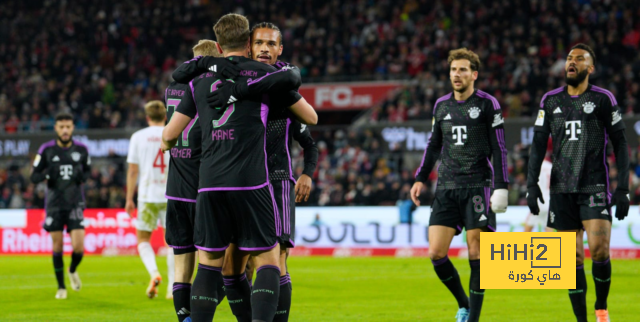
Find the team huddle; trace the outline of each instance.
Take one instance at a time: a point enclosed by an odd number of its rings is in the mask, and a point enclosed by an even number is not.
[[[301,83],[299,69],[278,59],[283,47],[281,31],[272,23],[260,23],[249,29],[249,20],[238,14],[226,14],[213,27],[218,41],[202,40],[193,48],[194,58],[178,67],[173,74],[174,81],[166,88],[164,101],[151,101],[144,106],[149,127],[133,134],[128,157],[126,212],[134,213],[134,190],[138,186],[137,222],[138,252],[151,278],[146,294],[153,299],[162,280],[156,264],[155,254],[149,240],[159,221],[166,228],[165,239],[168,246],[168,298],[173,298],[178,321],[212,321],[218,305],[225,296],[236,319],[242,322],[289,321],[292,289],[287,263],[288,249],[295,246],[295,203],[308,199],[319,153],[306,125],[317,124],[317,113],[297,91]],[[596,293],[595,313],[598,321],[609,321],[607,301],[611,280],[609,253],[613,204],[619,221],[626,217],[629,209],[629,158],[621,112],[611,92],[589,84],[589,75],[594,72],[596,56],[590,47],[580,43],[570,50],[565,66],[567,86],[550,91],[541,100],[529,162],[527,200],[533,223],[542,221],[551,230],[576,233],[576,288],[568,292],[577,321],[587,321],[583,236],[586,231],[591,252]],[[448,61],[453,92],[438,99],[433,108],[433,130],[410,193],[416,206],[433,168],[439,161],[438,180],[429,223],[429,254],[436,274],[458,302],[457,322],[479,321],[485,293],[480,287],[480,232],[495,231],[497,213],[507,212],[509,179],[502,107],[493,96],[474,87],[481,64],[478,55],[463,48],[450,51]],[[45,227],[53,239],[53,262],[58,285],[56,298],[65,299],[62,232],[66,224],[74,247],[69,273],[72,288],[78,292],[82,286],[76,269],[82,259],[84,232],[82,183],[87,179],[91,162],[86,146],[72,140],[73,116],[59,113],[54,127],[59,138],[42,145],[34,162],[32,182],[48,181]],[[456,269],[447,256],[452,239],[466,229],[471,273],[468,297]],[[608,141],[613,145],[618,171],[618,185],[611,195],[606,150]],[[292,139],[298,141],[304,151],[304,171],[295,179],[291,158]],[[193,279],[197,259],[199,268]]]

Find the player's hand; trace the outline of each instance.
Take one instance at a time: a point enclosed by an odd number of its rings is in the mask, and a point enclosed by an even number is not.
[[[538,201],[538,198],[543,204],[545,203],[540,187],[537,185],[529,187],[528,186],[526,198],[527,202],[527,203],[531,213],[534,215],[539,215],[540,211],[537,201]]]
[[[199,60],[197,64],[205,64],[207,69],[216,73],[217,77],[223,79],[233,79],[239,76],[242,69],[236,65],[240,62],[236,60],[231,60],[227,58],[219,58],[213,57],[207,56],[209,57],[204,57]]]
[[[298,179],[296,184],[295,187],[296,202],[308,201],[309,198],[312,185],[312,180],[308,175],[304,174],[302,174]]]
[[[496,189],[493,193],[490,199],[491,208],[494,213],[502,213],[506,212],[508,204],[508,190],[506,189]]]
[[[623,220],[627,216],[629,211],[630,203],[629,193],[617,190],[613,194],[612,200],[612,204],[616,204],[616,208],[615,217],[619,220]]]
[[[424,186],[423,182],[416,181],[410,191],[410,195],[411,199],[414,203],[416,206],[420,206],[420,200],[418,199]]]
[[[166,152],[166,151],[170,150],[170,148],[167,143],[166,141],[162,140],[160,150],[161,148],[162,153]]]
[[[135,204],[134,203],[132,200],[127,200],[125,206],[125,212],[131,217],[135,208]]]
[[[234,103],[242,98],[247,95],[248,85],[244,82],[235,83],[227,81],[223,81],[214,91],[208,94],[207,98],[207,102],[210,108],[218,108],[225,107],[229,105]]]

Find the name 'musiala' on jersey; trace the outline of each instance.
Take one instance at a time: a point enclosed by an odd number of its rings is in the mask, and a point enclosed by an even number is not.
[[[34,173],[43,173],[47,170],[47,189],[45,203],[45,209],[48,211],[69,210],[85,207],[84,191],[80,182],[78,176],[83,176],[88,177],[91,162],[86,145],[80,142],[73,140],[71,146],[67,148],[60,147],[56,143],[56,139],[43,144],[39,149],[38,153],[34,161]]]
[[[425,183],[437,159],[427,160],[427,150],[440,155],[441,163],[438,169],[438,177],[437,188],[442,189],[451,189],[493,187],[497,189],[506,189],[508,184],[507,152],[504,139],[504,121],[501,108],[497,100],[489,94],[477,89],[466,101],[457,101],[452,93],[444,96],[437,100],[434,109],[434,114],[432,134],[415,179]]]
[[[597,86],[589,85],[587,89],[583,94],[576,96],[569,95],[566,86],[548,92],[543,97],[535,124],[535,131],[551,134],[553,143],[553,165],[550,188],[552,193],[596,193],[609,191],[608,168],[606,158],[606,147],[609,134],[625,128],[621,113],[616,100],[612,93]]]
[[[216,77],[216,72],[207,72],[193,79],[189,85],[193,94],[194,106],[179,106],[177,111],[192,118],[198,115],[203,135],[203,147],[200,168],[200,177],[199,192],[221,190],[245,190],[262,188],[268,184],[266,137],[267,119],[269,114],[292,105],[300,99],[300,95],[292,91],[249,96],[226,107],[211,108],[207,104],[207,94],[215,90],[222,81]],[[243,70],[235,82],[260,82],[268,73],[277,71],[274,67],[242,57],[236,56],[230,58],[239,61],[238,66]]]
[[[176,144],[170,151],[170,160],[166,194],[168,199],[184,200],[189,200],[195,202],[198,188],[200,160],[202,151],[202,132],[201,127],[198,121],[199,117],[197,113],[180,135]],[[184,109],[195,109],[193,100],[193,96],[189,85],[172,82],[167,88],[165,92],[165,98],[167,109],[167,123],[171,118],[180,105],[185,105]]]

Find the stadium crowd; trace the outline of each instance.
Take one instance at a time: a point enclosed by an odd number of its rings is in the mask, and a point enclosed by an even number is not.
[[[640,86],[637,81],[640,73],[640,27],[632,24],[640,14],[637,2],[584,0],[574,1],[430,1],[426,0],[374,1],[313,1],[287,2],[283,0],[255,1],[250,8],[242,9],[240,2],[195,0],[178,3],[170,1],[79,1],[81,6],[70,2],[5,0],[0,3],[0,122],[3,132],[50,130],[52,117],[57,111],[68,110],[77,116],[79,128],[137,128],[145,124],[141,106],[147,101],[161,97],[175,65],[190,58],[190,47],[201,38],[213,39],[212,22],[224,12],[234,11],[247,15],[251,22],[272,21],[283,30],[284,57],[300,67],[305,81],[327,81],[399,78],[411,80],[400,92],[372,111],[371,121],[401,122],[409,118],[428,119],[435,100],[448,91],[447,54],[450,49],[465,46],[477,51],[485,65],[477,86],[492,94],[500,100],[509,116],[530,115],[543,93],[560,85],[563,74],[563,62],[568,46],[581,41],[592,44],[598,56],[597,72],[594,82],[611,90],[629,113],[640,113]]]
[[[396,205],[398,201],[409,200],[409,192],[414,180],[414,173],[422,155],[421,153],[406,153],[398,151],[385,152],[380,145],[385,142],[368,129],[361,132],[346,129],[334,131],[313,132],[319,149],[319,159],[318,166],[313,178],[314,186],[309,201],[300,205],[308,206],[385,205]],[[125,199],[125,159],[112,154],[93,163],[90,178],[84,186],[87,205],[90,208],[123,208]],[[20,167],[17,163],[0,167],[0,208],[40,208],[44,206],[45,184],[34,185],[29,182],[30,162],[22,162]],[[509,155],[510,192],[509,201],[510,205],[526,205],[526,179],[529,146],[515,145]],[[640,153],[632,149],[630,180],[632,195],[631,204],[640,204]],[[303,152],[296,144],[292,153],[296,177],[302,174],[303,166]],[[430,189],[420,197],[425,204],[430,204],[433,196],[437,174],[434,168],[427,185]],[[609,159],[611,190],[617,186],[617,169],[613,160]]]

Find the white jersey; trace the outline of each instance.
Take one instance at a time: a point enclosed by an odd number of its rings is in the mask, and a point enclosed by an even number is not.
[[[162,140],[162,132],[164,127],[160,126],[152,126],[135,132],[132,136],[130,142],[127,163],[137,164],[139,168],[138,193],[138,202],[166,202],[165,196],[169,162],[169,152],[162,153],[160,149]]]
[[[545,203],[543,205],[538,199],[539,208],[541,212],[548,213],[549,209],[550,199],[550,179],[552,168],[552,162],[545,159],[542,164],[541,170],[539,178],[539,186],[541,190]]]

